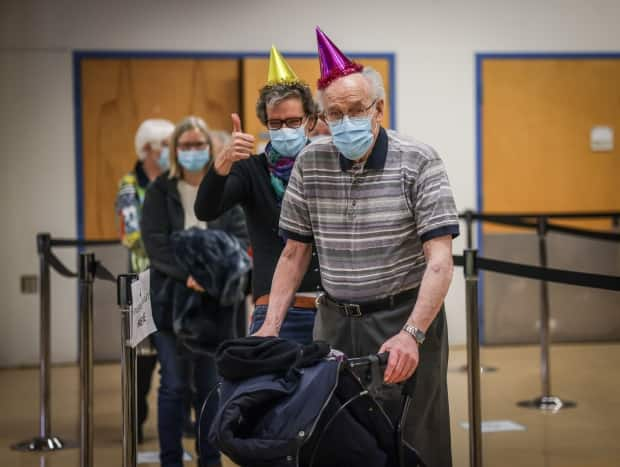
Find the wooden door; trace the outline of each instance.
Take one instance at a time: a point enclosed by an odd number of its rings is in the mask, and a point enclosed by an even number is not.
[[[613,151],[593,152],[590,148],[590,130],[595,125],[607,125],[620,132],[620,59],[550,59],[484,59],[482,66],[483,94],[482,98],[483,128],[482,151],[482,210],[497,212],[533,211],[546,212],[620,210],[620,151],[617,139]],[[565,222],[569,225],[606,229],[610,227],[609,220]],[[503,231],[507,229],[485,223],[484,232]]]
[[[620,58],[505,58],[485,58],[482,62],[481,142],[482,210],[489,212],[555,212],[620,210],[620,154],[617,138],[613,150],[598,153],[590,149],[590,132],[593,126],[605,125],[620,132]],[[484,272],[482,331],[486,342],[498,344],[539,342],[540,283],[518,277]],[[614,340],[620,336],[620,321],[618,317],[618,299],[613,292],[554,284],[549,284],[552,341]],[[620,248],[617,243],[586,239],[570,235],[551,233],[547,237],[548,265],[555,268],[613,275],[619,275]],[[536,231],[483,224],[481,243],[484,256],[522,263],[539,264]],[[591,229],[610,230],[610,219],[563,221],[554,218],[553,222]]]
[[[230,125],[229,114],[239,110],[239,59],[141,59],[83,58],[80,63],[81,112],[82,118],[83,204],[84,238],[118,238],[118,222],[115,217],[114,206],[119,179],[132,168],[136,160],[134,137],[139,124],[147,118],[166,118],[176,123],[186,115],[196,115],[205,119],[211,129],[228,129]]]

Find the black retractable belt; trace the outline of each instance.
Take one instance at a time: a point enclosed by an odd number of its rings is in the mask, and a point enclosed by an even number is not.
[[[331,298],[326,292],[318,297],[318,303],[325,303],[334,307],[342,314],[347,317],[358,317],[379,311],[392,309],[416,297],[417,293],[417,289],[409,289],[398,294],[373,301],[358,304],[354,303],[343,303]]]

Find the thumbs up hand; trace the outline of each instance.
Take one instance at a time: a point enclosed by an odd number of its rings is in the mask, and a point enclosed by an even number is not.
[[[234,163],[239,160],[247,159],[253,154],[255,143],[255,139],[253,135],[247,133],[243,133],[241,126],[241,122],[238,114],[234,113],[231,115],[232,125],[232,139],[230,143],[225,146],[215,160],[214,168],[219,175],[228,175]]]

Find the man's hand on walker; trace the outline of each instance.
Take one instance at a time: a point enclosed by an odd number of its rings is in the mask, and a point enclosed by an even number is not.
[[[387,366],[384,375],[384,383],[397,383],[402,382],[410,378],[413,374],[418,366],[419,358],[418,343],[409,335],[403,330],[386,341],[380,348],[379,353],[385,352],[389,352],[389,357]]]

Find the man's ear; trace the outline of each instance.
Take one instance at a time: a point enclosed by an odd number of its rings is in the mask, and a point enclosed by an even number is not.
[[[318,122],[318,116],[315,114],[309,116],[307,121],[306,130],[306,134],[307,134],[311,132],[315,129]]]

